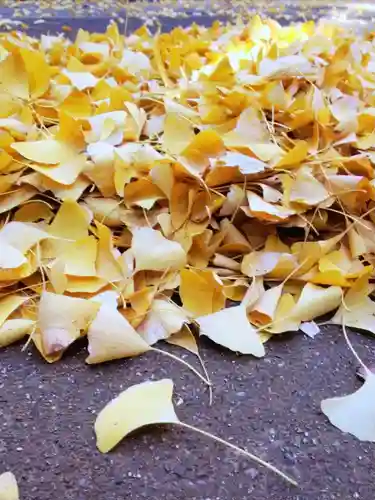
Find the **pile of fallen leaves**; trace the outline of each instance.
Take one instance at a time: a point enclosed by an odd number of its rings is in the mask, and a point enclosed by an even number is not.
[[[47,362],[57,361],[74,341],[87,335],[89,364],[143,354],[162,339],[199,354],[196,339],[200,334],[233,351],[260,357],[265,355],[265,343],[274,335],[300,330],[313,337],[320,329],[314,319],[330,313],[329,322],[375,332],[375,304],[371,299],[375,257],[375,41],[371,34],[355,35],[331,24],[310,22],[284,27],[272,20],[254,17],[248,25],[177,28],[166,34],[150,34],[145,27],[125,38],[112,23],[103,35],[79,31],[74,44],[61,35],[35,39],[18,32],[0,34],[0,346],[6,346],[27,336]],[[357,417],[356,424],[349,419],[349,432],[375,440],[375,431]],[[337,426],[345,427],[335,413],[343,401],[327,400],[322,408]],[[369,373],[364,388],[375,383]]]

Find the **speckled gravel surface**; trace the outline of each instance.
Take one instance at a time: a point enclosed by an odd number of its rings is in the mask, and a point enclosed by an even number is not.
[[[280,340],[268,343],[268,356],[261,360],[236,356],[207,342],[203,344],[203,354],[214,383],[214,405],[209,408],[207,390],[191,372],[155,353],[91,368],[83,363],[86,356],[84,342],[67,353],[62,362],[47,366],[34,352],[22,353],[20,345],[2,351],[0,357],[0,471],[12,470],[18,478],[23,500],[122,500],[126,498],[157,500],[308,500],[352,499],[373,500],[375,479],[375,445],[360,442],[334,428],[319,410],[322,398],[350,393],[361,385],[355,374],[356,367],[339,329],[325,327],[322,334],[312,340],[300,334],[280,336]],[[289,487],[279,478],[216,444],[183,430],[168,428],[151,429],[129,439],[106,456],[96,450],[93,429],[96,414],[112,398],[128,386],[149,379],[157,379],[169,376],[175,380],[177,409],[181,419],[217,434],[260,455],[299,480],[300,488]],[[59,31],[65,22],[75,29],[81,26],[103,32],[110,17],[98,15],[94,20],[67,19],[34,24],[35,19],[29,21],[32,34]],[[353,333],[353,340],[364,360],[374,364],[373,339]],[[127,26],[129,31],[142,22],[136,19]],[[207,16],[202,22],[212,21]]]
[[[355,375],[355,364],[339,330],[325,327],[323,333],[312,340],[300,334],[280,336],[280,340],[269,343],[267,358],[260,360],[237,356],[217,348],[209,342],[203,345],[203,354],[214,383],[214,405],[209,408],[207,390],[192,373],[154,353],[97,367],[89,367],[84,364],[85,352],[84,344],[67,354],[62,362],[50,366],[41,361],[36,353],[23,353],[18,345],[0,353],[0,467],[17,473],[23,500],[47,500],[54,499],[77,500],[98,499],[102,500],[143,499],[184,500],[305,500],[352,499],[373,500],[375,446],[360,442],[332,427],[318,408],[322,398],[354,391],[360,384]],[[176,383],[175,401],[181,419],[222,436],[259,454],[299,480],[300,488],[290,487],[277,477],[218,445],[186,431],[169,428],[150,429],[129,439],[106,456],[96,451],[93,427],[96,414],[113,397],[130,385],[149,379],[157,379],[171,376]],[[354,333],[353,339],[362,357],[369,363],[373,362],[372,339]]]

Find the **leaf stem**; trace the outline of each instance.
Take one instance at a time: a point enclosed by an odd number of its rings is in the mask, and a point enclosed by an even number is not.
[[[203,370],[206,378],[209,383],[209,406],[212,406],[213,398],[213,394],[212,383],[209,375],[204,362],[199,352],[198,351],[197,355]]]
[[[228,447],[252,460],[261,465],[267,468],[277,474],[290,483],[294,486],[298,486],[298,483],[292,478],[286,474],[281,471],[271,464],[263,460],[257,456],[215,435],[191,425],[184,422],[179,421],[179,422],[174,423],[202,435]]]
[[[349,348],[355,358],[358,362],[364,369],[366,374],[371,373],[369,369],[362,360],[358,354],[355,350],[349,338],[344,321],[343,320],[342,327],[344,337]]]
[[[161,353],[181,363],[191,370],[196,375],[206,384],[210,387],[212,385],[210,381],[205,378],[202,374],[191,365],[187,362],[171,353],[157,348],[151,347],[150,349],[159,353]]]

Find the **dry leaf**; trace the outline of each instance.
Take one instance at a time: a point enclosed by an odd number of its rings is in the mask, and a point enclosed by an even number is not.
[[[166,239],[160,231],[145,227],[133,230],[132,246],[132,250],[135,257],[136,267],[137,271],[144,270],[151,270],[158,271],[179,269],[184,267],[186,263],[186,254],[180,243]]]
[[[19,500],[19,492],[17,482],[15,477],[13,473],[9,472],[4,473],[0,474],[0,500]]]
[[[342,288],[335,286],[333,286],[326,288],[321,287],[308,283],[304,287],[293,311],[293,317],[301,321],[309,321],[334,310],[340,305],[342,297]]]
[[[44,352],[48,355],[56,353],[64,350],[73,342],[80,337],[82,331],[85,331],[99,309],[99,304],[88,300],[56,294],[48,292],[43,292],[41,296],[38,313],[38,326],[40,330],[42,338]]]
[[[374,397],[375,391],[375,375],[368,369],[364,383],[360,389],[353,393],[345,396],[326,399],[321,402],[321,408],[323,412],[335,426],[345,433],[349,433],[362,441],[368,441],[375,442],[375,401]]]
[[[175,423],[180,421],[175,413],[172,401],[173,387],[173,382],[169,378],[155,382],[149,381],[131,387],[123,392],[104,407],[99,414],[95,423],[95,430],[97,441],[97,447],[102,453],[106,453],[116,446],[122,439],[132,432],[146,425]]]
[[[206,316],[202,316],[196,319],[200,329],[200,334],[207,336],[216,343],[228,348],[233,351],[243,354],[252,354],[257,357],[261,357],[265,355],[265,350],[257,332],[249,322],[246,313],[246,307],[239,305]]]
[[[343,298],[342,304],[334,316],[330,321],[334,324],[344,325],[351,327],[371,332],[375,335],[375,303],[369,296],[373,288],[369,283],[368,275],[364,275],[356,281],[352,287],[347,292]]]
[[[219,311],[225,306],[225,299],[223,283],[215,273],[211,271],[201,270],[183,269],[180,274],[181,279],[180,288],[180,295],[184,309],[185,309],[196,317]]]
[[[152,303],[149,311],[146,317],[137,328],[137,331],[146,342],[151,346],[160,340],[169,338],[173,334],[181,330],[184,324],[189,322],[189,319],[185,312],[179,307],[170,301],[163,299],[155,299]]]
[[[26,335],[31,334],[35,326],[34,321],[27,319],[11,319],[4,322],[0,329],[0,347],[5,347],[19,341],[19,340],[23,339]]]
[[[149,346],[134,329],[123,315],[112,305],[102,304],[98,313],[88,329],[88,344],[89,355],[86,361],[89,365],[127,357],[136,356],[149,350]]]
[[[100,412],[95,423],[95,430],[98,448],[102,453],[106,453],[115,447],[120,441],[131,433],[145,426],[159,424],[177,424],[230,448],[278,474],[293,485],[298,484],[275,467],[256,456],[206,431],[180,421],[176,415],[172,401],[173,391],[173,382],[170,378],[157,381],[147,381],[133,386],[127,389],[107,404]]]

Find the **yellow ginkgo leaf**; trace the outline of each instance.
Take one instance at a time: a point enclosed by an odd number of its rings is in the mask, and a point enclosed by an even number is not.
[[[276,165],[276,168],[282,168],[295,166],[303,162],[308,154],[309,146],[308,142],[303,141],[299,141],[295,146],[286,153]]]
[[[342,298],[342,289],[337,286],[332,286],[325,288],[313,284],[307,283],[304,287],[293,311],[293,318],[297,319],[300,321],[309,321],[334,310],[340,305]]]
[[[0,241],[0,268],[5,269],[19,269],[23,265],[27,263],[27,259],[22,252],[8,244]]]
[[[254,305],[250,311],[248,316],[251,322],[259,326],[267,325],[274,320],[278,305],[283,289],[283,285],[278,285],[278,286],[270,288],[264,292]]]
[[[109,228],[103,224],[96,222],[97,230],[98,242],[96,262],[96,268],[97,276],[102,279],[107,280],[107,282],[112,282],[121,281],[124,277],[120,263],[118,261],[120,255],[119,251],[114,248],[112,234]]]
[[[296,302],[292,294],[288,293],[283,293],[279,301],[275,312],[273,321],[270,325],[266,327],[266,331],[272,334],[277,334],[286,332],[297,331],[300,326],[300,322],[297,318],[296,320],[293,315]]]
[[[0,327],[5,322],[12,313],[28,300],[27,296],[18,295],[14,294],[10,294],[0,298]]]
[[[86,157],[83,155],[77,155],[62,161],[59,165],[52,167],[34,164],[29,165],[32,169],[60,185],[61,192],[57,191],[57,195],[63,199],[63,189],[69,189],[69,187],[77,181],[81,173],[86,169],[87,165]],[[73,193],[69,198],[74,198]]]
[[[308,169],[301,168],[298,172],[294,181],[292,182],[289,195],[289,202],[298,203],[310,206],[318,205],[329,198],[330,194],[321,182],[318,181]]]
[[[189,327],[184,326],[180,331],[171,335],[166,339],[167,343],[183,348],[187,350],[196,355],[199,355],[198,345],[194,335],[193,335]]]
[[[99,309],[100,304],[84,299],[55,294],[50,292],[43,292],[40,300],[38,314],[38,324],[42,338],[44,350],[46,354],[53,354],[64,350],[80,336],[82,331],[85,331]]]
[[[342,432],[351,434],[361,441],[368,441],[375,442],[375,375],[369,370],[367,370],[365,381],[362,387],[353,393],[345,396],[337,397],[326,399],[321,402],[321,411],[328,417],[332,424],[339,428]]]
[[[89,345],[88,344],[89,355],[86,361],[89,365],[127,357],[135,356],[147,351],[151,348],[134,329],[127,320],[112,304],[104,303],[100,307],[100,309],[90,326],[87,333]]]
[[[48,233],[42,230],[35,224],[13,221],[4,225],[0,230],[0,245],[3,244],[9,245],[18,250],[24,255],[28,250],[41,241],[51,237]]]
[[[137,331],[146,342],[151,346],[160,340],[169,338],[174,333],[180,331],[183,325],[189,322],[189,318],[182,308],[179,307],[172,302],[164,299],[156,299],[152,302],[150,310],[145,318],[137,328]]]
[[[96,277],[67,276],[66,292],[77,294],[93,294],[98,292],[107,286],[109,284],[106,280]]]
[[[50,222],[54,216],[54,214],[51,209],[46,203],[39,201],[35,201],[21,207],[15,212],[14,217],[14,221],[21,222],[35,222],[40,220]]]
[[[242,174],[247,175],[256,174],[262,172],[264,172],[268,165],[262,161],[240,153],[233,152],[229,152],[220,158],[220,162],[222,162],[227,166],[237,167]]]
[[[264,347],[256,330],[250,324],[246,314],[246,307],[239,305],[219,311],[215,313],[200,317],[195,320],[199,326],[200,330],[200,335],[204,335],[208,337],[216,343],[228,348],[233,351],[243,354],[251,354],[257,357],[261,357],[265,355]]]
[[[288,209],[280,205],[273,204],[265,202],[261,197],[251,191],[247,191],[247,196],[249,207],[247,208],[243,208],[246,214],[258,218],[256,219],[272,222],[280,222],[285,220],[295,213],[294,210]]]
[[[12,144],[12,148],[18,152],[23,157],[35,162],[50,165],[68,162],[75,156],[75,151],[71,147],[64,143],[51,139],[44,139],[46,140],[20,142]]]
[[[0,61],[0,71],[1,75],[0,90],[1,91],[14,97],[26,100],[29,100],[29,79],[22,58],[19,54],[15,53],[13,54],[9,54],[5,59]]]
[[[68,278],[65,273],[65,262],[61,259],[57,258],[50,266],[46,268],[47,275],[55,293],[59,294],[63,294],[67,288],[68,284]]]
[[[7,472],[0,474],[0,500],[19,500],[19,492],[17,482],[15,477],[12,472]]]
[[[0,198],[0,214],[6,213],[22,204],[31,199],[34,195],[38,193],[36,189],[31,186],[21,186],[20,188],[13,191],[5,195]]]
[[[68,79],[75,88],[80,91],[93,87],[97,84],[98,80],[92,73],[88,72],[75,72],[69,71],[66,69],[62,72]]]
[[[44,56],[40,51],[21,48],[20,53],[22,57],[25,68],[28,74],[30,93],[33,98],[41,97],[49,89],[52,71]]]
[[[189,145],[194,138],[194,132],[193,127],[187,119],[176,113],[167,114],[164,123],[163,147],[166,151],[172,154],[181,154],[185,148]]]
[[[174,410],[172,401],[173,387],[173,382],[169,379],[165,379],[154,382],[149,381],[130,387],[110,402],[102,409],[97,418],[95,424],[95,430],[97,441],[97,447],[102,453],[106,453],[116,446],[125,437],[132,432],[146,425],[175,423],[180,422]]]
[[[27,335],[32,333],[35,326],[34,321],[27,319],[11,319],[4,322],[0,329],[0,347],[5,347],[19,341]],[[1,498],[1,492],[0,493],[0,500]]]
[[[98,415],[94,427],[99,451],[106,453],[112,449],[124,438],[133,432],[145,426],[157,424],[176,424],[222,444],[241,454],[278,474],[293,485],[297,484],[293,479],[283,473],[275,467],[249,452],[210,433],[188,424],[180,421],[176,415],[172,400],[173,392],[173,382],[170,378],[157,381],[148,381],[129,387],[105,406]]]
[[[226,298],[224,292],[224,287],[222,282],[218,276],[212,271],[206,270],[183,269],[180,274],[180,295],[184,309],[185,309],[195,317],[210,314],[221,310],[225,305]]]
[[[78,240],[84,238],[87,234],[87,232],[92,216],[88,210],[81,206],[77,202],[70,200],[66,200],[60,207],[53,221],[49,227],[49,233],[60,238],[70,240]]]
[[[64,264],[64,273],[73,276],[96,276],[97,274],[96,264],[98,244],[94,236],[88,236],[73,242],[67,242],[64,244],[60,245],[57,256]]]
[[[331,320],[332,323],[341,325],[343,324],[347,326],[371,332],[375,335],[375,303],[369,296],[373,288],[369,283],[368,275],[364,275],[356,280],[353,286],[348,290],[343,299],[343,302],[339,309]]]
[[[180,269],[184,267],[187,258],[186,253],[179,242],[169,240],[163,236],[161,232],[153,229],[144,227],[133,230],[132,246],[132,250],[135,257],[136,267],[137,271],[144,270],[151,270],[158,271]]]

